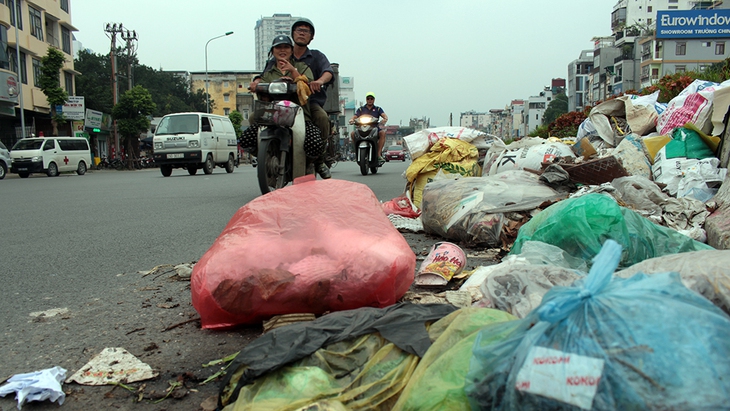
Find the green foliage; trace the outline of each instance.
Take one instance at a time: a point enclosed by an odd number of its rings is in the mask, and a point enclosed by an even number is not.
[[[133,84],[137,86],[141,86],[149,91],[156,108],[152,115],[157,117],[172,113],[190,111],[204,112],[206,108],[205,95],[204,89],[192,93],[186,79],[169,72],[153,69],[147,66],[138,64],[136,57],[125,55],[121,47],[117,52],[118,84],[120,95],[129,90],[129,86],[127,65],[131,57]],[[75,63],[75,69],[82,73],[76,77],[76,94],[85,96],[85,101],[87,108],[108,113],[112,111],[113,105],[113,99],[111,83],[111,54],[102,55],[80,51],[79,56]]]
[[[140,86],[136,86],[124,93],[121,97],[118,104],[113,107],[112,112],[112,116],[117,122],[118,131],[121,134],[126,145],[131,150],[136,151],[139,134],[149,129],[150,123],[150,117],[157,108],[149,92],[144,88]]]
[[[543,116],[542,121],[544,125],[548,125],[554,121],[560,116],[568,112],[568,96],[564,93],[558,93],[555,97],[549,104]]]
[[[41,71],[39,79],[39,87],[46,96],[51,110],[51,117],[54,122],[59,123],[65,122],[63,115],[58,115],[55,107],[64,105],[68,98],[68,94],[60,85],[60,72],[63,67],[65,62],[65,58],[64,54],[54,47],[48,46],[47,55],[41,58]],[[54,123],[54,135],[57,134]]]
[[[548,138],[549,135],[548,130],[548,125],[540,125],[534,130],[530,133],[527,135],[530,137],[537,137]]]
[[[232,111],[229,115],[229,119],[230,119],[233,125],[237,138],[241,137],[242,130],[241,132],[241,126],[243,121],[243,117],[241,113],[237,111]]]
[[[75,78],[77,95],[84,96],[86,108],[92,109],[105,113],[111,113],[113,105],[113,100],[111,86],[111,67],[109,55],[103,56],[82,50],[78,52],[78,57],[74,63],[74,69],[82,73]]]

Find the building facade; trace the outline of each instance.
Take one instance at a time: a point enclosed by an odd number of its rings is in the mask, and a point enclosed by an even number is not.
[[[75,77],[78,73],[74,69],[72,42],[72,33],[77,30],[72,24],[68,0],[0,0],[0,68],[12,71],[18,75],[18,104],[14,110],[0,114],[0,139],[10,146],[20,138],[35,135],[51,135],[53,129],[50,119],[51,108],[39,85],[41,58],[46,55],[49,47],[54,47],[63,53],[66,59],[60,74],[60,83],[70,96],[74,96]],[[83,120],[59,125],[58,135],[72,135],[73,130],[80,127],[83,131]],[[25,130],[20,126],[25,123]]]
[[[582,50],[578,59],[572,61],[568,66],[567,90],[566,92],[568,99],[568,111],[580,111],[584,110],[587,104],[590,83],[589,78],[590,74],[593,69],[593,50]]]
[[[243,117],[242,127],[248,126],[250,117],[253,113],[253,94],[249,92],[248,88],[251,82],[256,75],[261,73],[257,70],[234,70],[230,71],[207,71],[208,87],[208,92],[210,96],[210,112],[213,114],[229,116],[233,111],[239,111]],[[206,72],[199,72],[190,72],[190,84],[193,91],[206,89]]]
[[[274,38],[278,35],[285,35],[289,36],[291,33],[291,25],[301,17],[294,17],[290,14],[275,14],[270,17],[263,17],[256,22],[255,29],[255,60],[256,68],[259,72],[263,70],[267,61],[270,48]]]

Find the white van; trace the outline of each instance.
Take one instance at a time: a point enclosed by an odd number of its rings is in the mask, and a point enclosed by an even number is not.
[[[154,164],[159,165],[162,175],[166,177],[170,176],[173,168],[185,168],[190,175],[195,175],[198,169],[202,168],[205,174],[211,174],[216,165],[225,167],[227,173],[232,173],[236,165],[237,153],[237,139],[231,120],[224,116],[195,112],[168,114],[162,118],[156,128],[153,140]]]
[[[10,151],[11,163],[11,172],[17,174],[23,179],[34,173],[45,173],[50,177],[56,176],[61,172],[76,171],[79,176],[85,174],[91,161],[91,152],[87,139],[80,137],[43,137],[39,138],[27,138],[17,141]]]

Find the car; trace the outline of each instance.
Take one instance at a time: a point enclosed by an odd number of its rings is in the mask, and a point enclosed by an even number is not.
[[[8,149],[1,141],[0,144],[0,180],[4,179],[8,171],[11,161]]]
[[[388,146],[385,156],[385,160],[388,161],[393,160],[397,160],[406,161],[406,153],[403,146],[398,145]]]

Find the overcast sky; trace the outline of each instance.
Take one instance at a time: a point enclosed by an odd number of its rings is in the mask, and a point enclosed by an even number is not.
[[[537,94],[555,78],[567,78],[567,65],[579,57],[581,50],[593,48],[592,37],[610,35],[610,15],[617,0],[458,0],[382,1],[373,3],[345,0],[274,1],[230,0],[177,0],[172,2],[157,0],[126,0],[120,1],[70,0],[72,23],[79,30],[73,34],[83,45],[100,55],[110,51],[110,40],[104,31],[105,23],[121,23],[138,34],[138,58],[141,64],[157,69],[196,71],[205,71],[205,44],[211,38],[234,30],[233,35],[212,41],[208,46],[208,70],[251,70],[255,68],[254,29],[257,19],[279,13],[308,17],[315,23],[316,35],[309,47],[323,51],[332,63],[339,63],[339,75],[354,77],[356,98],[363,101],[366,91],[376,92],[376,102],[389,116],[391,125],[407,125],[410,118],[430,118],[432,126],[448,125],[450,113],[457,124],[461,112],[504,108],[512,99],[526,99]]]

